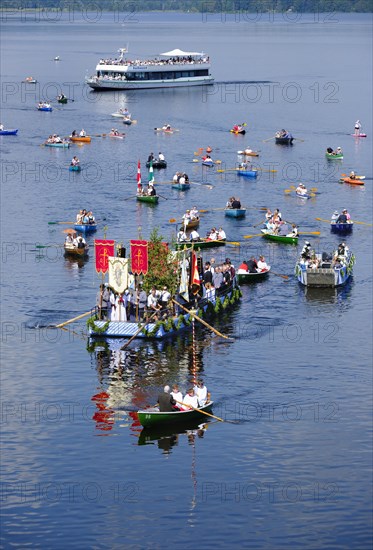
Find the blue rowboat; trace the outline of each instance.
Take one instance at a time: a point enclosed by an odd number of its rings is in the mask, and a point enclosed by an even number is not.
[[[203,162],[202,160],[202,165],[211,167],[214,166],[214,162],[212,161],[204,160]]]
[[[312,196],[308,194],[304,194],[298,193],[296,191],[296,196],[303,199],[308,199],[313,198]]]
[[[228,208],[226,209],[225,210],[225,216],[237,218],[244,217],[246,216],[246,208],[235,209],[233,208]]]
[[[95,232],[97,229],[97,224],[95,223],[93,224],[74,224],[74,229],[77,231],[85,234]]]
[[[9,130],[0,130],[0,135],[16,135],[18,131],[18,129],[13,129]]]
[[[45,142],[44,145],[48,147],[52,147],[67,148],[71,145],[70,144],[69,142]]]
[[[190,183],[184,182],[186,183],[182,183],[176,182],[172,184],[172,188],[182,191],[184,191],[190,188]]]
[[[78,172],[81,171],[81,166],[79,165],[70,165],[69,167],[69,171],[74,171]]]
[[[330,225],[331,228],[331,232],[335,233],[346,234],[351,233],[353,229],[353,222],[347,223],[337,223],[332,221]]]
[[[38,107],[38,109],[37,107],[38,111],[41,111],[50,112],[54,109],[51,107]]]
[[[241,176],[250,177],[256,178],[257,176],[257,170],[237,170],[237,174]]]

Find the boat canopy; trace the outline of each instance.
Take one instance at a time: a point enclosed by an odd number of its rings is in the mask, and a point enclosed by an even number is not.
[[[203,52],[189,52],[183,51],[179,49],[174,49],[174,50],[167,52],[159,54],[161,56],[170,57],[183,56],[200,56],[204,55]]]

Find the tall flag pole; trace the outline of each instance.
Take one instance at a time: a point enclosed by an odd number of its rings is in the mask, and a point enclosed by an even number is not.
[[[137,193],[140,194],[142,188],[141,175],[141,167],[140,160],[138,160],[137,177]]]
[[[149,172],[148,181],[149,185],[153,185],[154,183],[153,163],[151,159],[149,167]]]

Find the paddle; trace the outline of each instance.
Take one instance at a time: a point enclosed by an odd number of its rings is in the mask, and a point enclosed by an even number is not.
[[[48,222],[48,225],[59,224],[64,224],[73,225],[77,222],[71,221],[56,221],[52,222]]]
[[[142,325],[140,327],[135,333],[120,349],[120,350],[124,350],[136,337],[145,327],[155,316],[158,312],[159,311],[155,311],[153,315]]]
[[[303,142],[306,140],[298,138],[294,138],[292,139],[297,140]]]
[[[158,196],[166,200],[170,200],[168,198],[162,195],[158,194]]]
[[[267,142],[273,139],[275,139],[276,136],[273,136],[269,138],[261,141],[266,142]]]
[[[276,276],[278,276],[286,280],[290,279],[289,278],[289,276],[280,274],[272,271],[268,272]]]
[[[210,325],[205,321],[196,315],[193,311],[189,310],[181,304],[174,299],[171,301],[180,307],[185,311],[190,314],[193,318],[197,320],[212,331],[219,336],[228,340],[234,340],[234,338],[224,335],[218,331],[213,327]]]
[[[299,235],[320,235],[321,233],[322,232],[316,231],[311,232],[313,231],[309,232],[298,232]]]
[[[359,224],[363,225],[372,226],[373,224],[365,222],[364,222],[353,220],[354,225],[355,224]],[[320,218],[315,218],[316,220],[321,221],[328,223],[330,223],[330,220],[328,220]]]
[[[264,224],[266,222],[266,218],[265,220],[263,220],[258,223],[252,226],[255,228],[259,226],[260,225]]]
[[[75,321],[83,318],[91,314],[92,313],[91,310],[87,312],[71,319],[63,323],[53,326],[53,328],[61,328],[68,324],[69,324]]]
[[[122,200],[126,201],[134,198],[137,198],[137,194],[136,196],[131,196],[124,199]]]
[[[182,402],[175,400],[175,402],[183,406],[194,410],[211,417],[219,421],[224,422],[225,422],[224,420],[212,414],[206,412],[198,408],[193,407],[192,405],[186,404],[185,404]]]
[[[262,234],[248,235],[244,235],[243,237],[244,239],[248,239],[264,235],[261,233]]]

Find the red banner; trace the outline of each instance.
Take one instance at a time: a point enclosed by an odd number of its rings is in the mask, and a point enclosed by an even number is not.
[[[115,255],[115,240],[99,240],[95,239],[94,243],[95,247],[95,265],[97,273],[101,273],[105,274],[108,270],[109,266],[108,258]]]
[[[190,271],[191,279],[191,284],[193,288],[193,293],[195,294],[197,293],[200,286],[200,276],[199,276],[197,260],[196,254],[192,251],[191,272]]]
[[[130,240],[131,252],[131,269],[132,273],[137,274],[141,274],[141,273],[145,275],[148,271],[148,242],[141,240]]]

